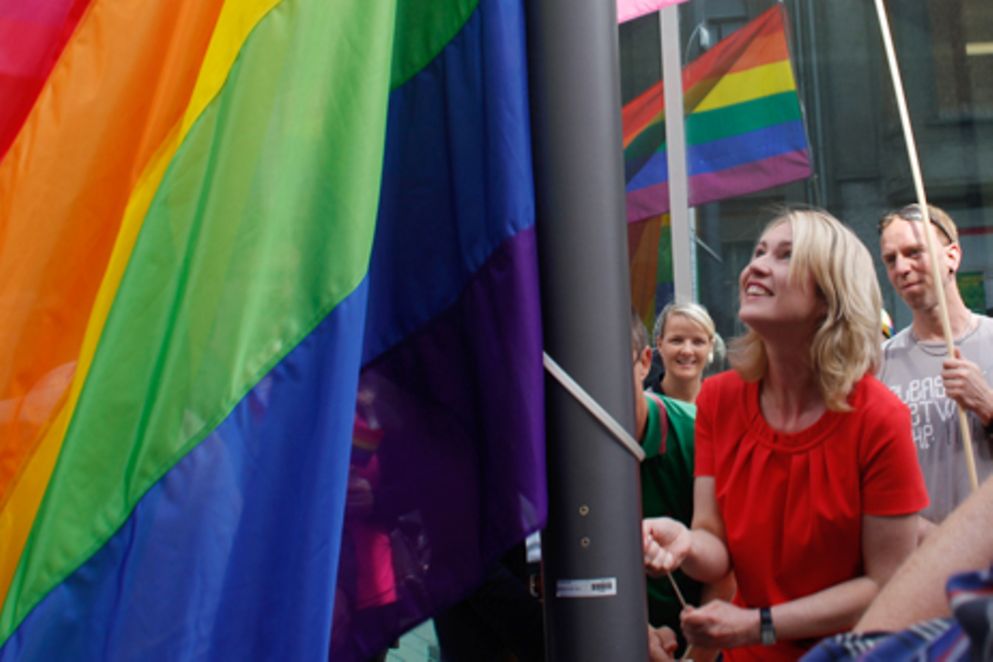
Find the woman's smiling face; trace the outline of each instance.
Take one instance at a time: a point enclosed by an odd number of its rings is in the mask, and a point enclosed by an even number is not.
[[[659,348],[666,373],[682,379],[699,379],[706,366],[713,347],[713,340],[701,325],[681,314],[676,313],[670,315],[666,321],[664,330],[658,342]]]
[[[798,280],[790,280],[790,267],[793,250],[793,232],[789,222],[782,222],[768,229],[758,241],[750,261],[742,271],[739,282],[740,290],[740,301],[739,316],[742,322],[757,330],[766,324],[810,322],[823,315],[824,303],[817,293],[812,274],[807,274]]]

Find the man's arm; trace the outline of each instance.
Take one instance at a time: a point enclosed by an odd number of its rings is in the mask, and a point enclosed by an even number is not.
[[[872,603],[855,628],[859,632],[900,630],[920,621],[951,615],[945,593],[946,582],[952,574],[989,567],[993,561],[993,487],[993,478],[989,478],[937,528],[898,570]]]
[[[917,541],[916,546],[920,546],[928,535],[934,532],[933,531],[937,529],[937,525],[934,522],[919,515],[917,518]]]

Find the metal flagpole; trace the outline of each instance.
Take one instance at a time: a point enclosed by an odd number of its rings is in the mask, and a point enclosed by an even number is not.
[[[675,296],[677,302],[694,302],[693,273],[695,247],[691,236],[688,197],[688,184],[682,78],[678,13],[678,6],[670,5],[659,12],[665,109],[665,129],[667,153],[669,204],[671,225],[672,255]]]
[[[633,430],[633,383],[620,107],[618,38],[614,3],[595,0],[533,0],[528,3],[529,67],[543,326],[546,353],[627,430]],[[548,660],[644,660],[648,657],[646,592],[641,543],[638,461],[554,379],[546,377],[546,394],[549,521],[542,537],[546,646]]]

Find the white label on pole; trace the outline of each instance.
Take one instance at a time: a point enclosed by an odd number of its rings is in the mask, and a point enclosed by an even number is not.
[[[540,563],[541,559],[541,543],[540,532],[536,532],[526,537],[526,563]]]
[[[556,584],[556,597],[563,598],[583,598],[612,596],[617,594],[617,581],[615,577],[607,577],[591,579],[559,579]]]

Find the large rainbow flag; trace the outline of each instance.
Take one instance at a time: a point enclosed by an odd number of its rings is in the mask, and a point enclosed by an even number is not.
[[[468,591],[489,561],[543,523],[545,512],[541,354],[522,3],[490,0],[405,3],[356,0],[8,0],[0,10],[0,338],[0,660],[227,659],[367,659],[403,629]]]
[[[784,23],[785,9],[778,3],[745,26],[731,34],[683,70],[690,206],[750,193],[807,177],[811,174],[809,150],[789,54]],[[636,221],[668,211],[668,172],[664,125],[664,101],[661,81],[624,106],[622,113],[628,221]]]

